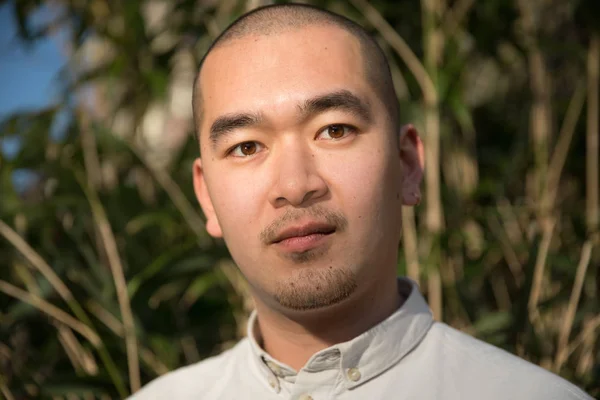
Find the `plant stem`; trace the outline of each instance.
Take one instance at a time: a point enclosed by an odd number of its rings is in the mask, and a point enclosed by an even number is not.
[[[599,107],[599,91],[600,81],[599,77],[600,69],[600,34],[593,33],[589,46],[587,68],[588,90],[587,108],[586,159],[586,187],[587,191],[586,202],[586,220],[589,233],[597,232],[599,226],[600,218],[599,188],[600,184],[599,175],[599,162],[598,158],[599,146],[599,120],[600,116]]]

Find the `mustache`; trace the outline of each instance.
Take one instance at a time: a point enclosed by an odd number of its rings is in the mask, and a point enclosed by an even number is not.
[[[308,217],[315,220],[322,222],[324,221],[333,226],[339,232],[344,231],[348,224],[346,217],[341,213],[318,206],[316,206],[306,209],[288,209],[285,214],[278,218],[261,231],[260,236],[261,243],[269,244],[274,241],[282,230],[295,221]]]

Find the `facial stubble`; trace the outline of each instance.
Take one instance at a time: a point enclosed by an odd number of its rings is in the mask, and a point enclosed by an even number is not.
[[[277,282],[273,297],[280,305],[286,308],[298,311],[303,311],[324,308],[338,303],[349,297],[355,290],[357,286],[355,275],[350,268],[337,267],[329,266],[331,267],[317,269],[309,268],[303,268],[291,278],[284,281]]]
[[[318,265],[326,260],[331,248],[327,246],[302,252],[288,253],[280,256],[293,263],[297,269],[287,279],[276,281],[272,295],[276,302],[288,309],[300,311],[319,309],[339,303],[349,297],[355,290],[357,286],[355,273],[351,265],[339,265],[329,256],[329,265]],[[335,234],[340,234],[347,229],[347,219],[340,213],[331,211],[319,206],[304,210],[294,210],[287,213],[268,227],[260,236],[263,241],[268,242],[278,230],[290,222],[308,215],[319,220],[324,220],[336,228]]]

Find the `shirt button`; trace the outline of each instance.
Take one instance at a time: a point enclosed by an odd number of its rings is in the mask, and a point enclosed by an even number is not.
[[[360,371],[356,368],[351,368],[347,370],[347,375],[350,380],[355,382],[361,379],[361,375]]]
[[[311,396],[307,394],[305,394],[301,395],[298,399],[299,400],[313,400],[312,396]]]
[[[276,379],[272,377],[269,377],[268,382],[271,387],[277,392],[275,393],[279,393],[280,389],[279,385]]]

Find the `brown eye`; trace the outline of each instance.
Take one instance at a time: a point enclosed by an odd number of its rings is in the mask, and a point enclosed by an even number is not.
[[[345,133],[345,127],[342,125],[332,125],[327,128],[329,136],[334,139],[338,139],[343,137]]]
[[[335,141],[343,139],[357,133],[357,129],[352,126],[343,124],[332,124],[325,127],[318,133],[317,138],[320,140],[331,140]]]
[[[257,146],[255,142],[245,142],[240,145],[240,150],[242,154],[247,156],[255,154],[257,150]]]
[[[253,156],[257,154],[263,150],[263,145],[258,142],[254,141],[246,141],[248,142],[243,142],[234,147],[228,154],[234,157],[243,158]]]

